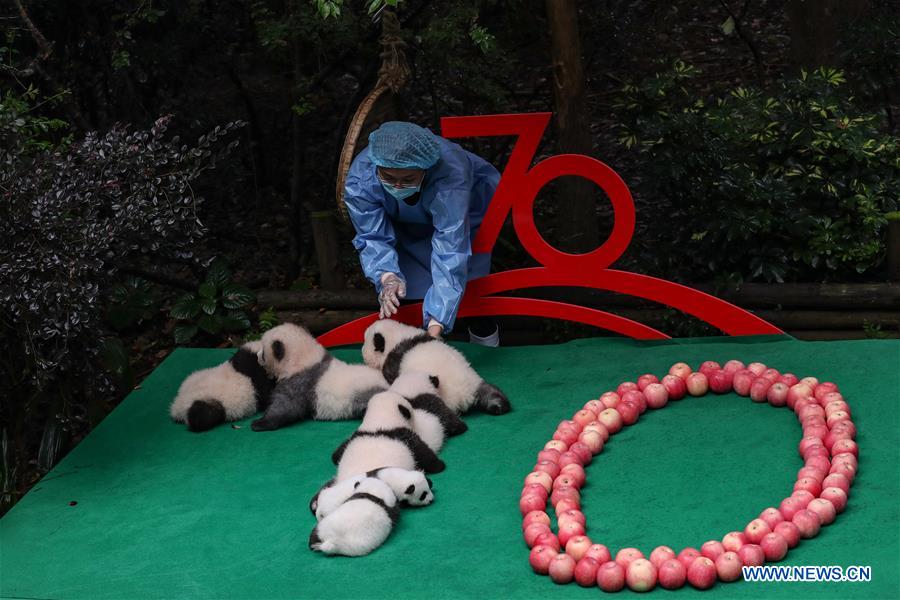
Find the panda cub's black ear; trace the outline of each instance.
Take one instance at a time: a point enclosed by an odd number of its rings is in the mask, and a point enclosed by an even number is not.
[[[433,483],[431,479],[426,477],[426,481],[429,487],[429,488],[433,488]]]
[[[440,381],[438,377],[439,376],[431,375],[428,377],[432,384],[435,388],[439,388],[440,386]]]
[[[409,409],[404,406],[400,404],[398,404],[398,409],[400,413],[404,418],[408,420],[412,417],[412,414]]]
[[[282,361],[285,355],[285,348],[283,343],[279,340],[275,340],[272,344],[272,349],[273,355],[277,361]]]
[[[384,352],[385,348],[385,339],[383,335],[379,333],[375,333],[373,337],[373,344],[375,352]]]

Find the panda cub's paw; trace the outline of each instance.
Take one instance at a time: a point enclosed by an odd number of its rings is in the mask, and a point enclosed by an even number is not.
[[[492,415],[501,415],[511,411],[511,406],[509,401],[505,394],[497,387],[492,384],[486,382],[482,382],[476,391],[476,405]]]

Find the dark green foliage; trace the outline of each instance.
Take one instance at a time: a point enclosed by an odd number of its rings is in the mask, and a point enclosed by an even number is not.
[[[775,281],[802,278],[818,272],[835,279],[874,270],[883,261],[885,213],[897,209],[900,187],[896,138],[878,132],[879,117],[856,110],[846,92],[842,72],[825,68],[784,81],[769,94],[741,86],[726,97],[700,100],[687,91],[686,83],[697,71],[678,61],[671,70],[624,88],[620,103],[621,143],[638,151],[645,167],[639,192],[665,200],[664,217],[656,221],[656,241],[667,250],[656,254],[658,272],[675,274],[692,281],[716,278]]]
[[[171,316],[181,322],[174,329],[175,344],[185,344],[201,331],[212,336],[217,336],[223,333],[244,331],[250,328],[251,323],[244,309],[254,302],[255,296],[249,289],[231,281],[231,273],[224,261],[216,260],[211,265],[204,282],[200,284],[198,291],[181,296],[172,307]]]
[[[109,307],[107,311],[107,320],[114,329],[122,330],[151,319],[159,311],[160,303],[159,294],[149,282],[138,277],[129,277],[124,281],[113,286],[109,295]]]

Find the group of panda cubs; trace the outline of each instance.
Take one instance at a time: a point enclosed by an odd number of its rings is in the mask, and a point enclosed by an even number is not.
[[[311,549],[329,554],[364,556],[382,544],[397,522],[400,504],[420,506],[432,503],[431,481],[424,474],[444,471],[444,463],[437,455],[447,437],[464,433],[468,428],[458,415],[476,406],[496,416],[510,411],[509,401],[500,389],[484,381],[459,351],[418,329],[389,319],[375,321],[366,331],[362,351],[364,365],[349,364],[335,358],[302,327],[285,323],[266,332],[260,341],[246,343],[224,364],[195,372],[184,380],[170,408],[171,418],[198,432],[263,411],[263,415],[250,424],[254,431],[274,430],[305,419],[330,420],[363,419],[357,431],[334,451],[332,459],[337,468],[336,475],[322,487],[310,501],[310,509],[318,521],[308,540]]]

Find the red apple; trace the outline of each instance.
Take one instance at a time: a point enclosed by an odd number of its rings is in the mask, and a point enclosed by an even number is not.
[[[797,376],[791,373],[785,373],[780,376],[776,381],[783,383],[789,387],[789,388],[799,382]]]
[[[617,592],[624,588],[625,584],[625,569],[619,564],[613,561],[608,561],[601,564],[597,572],[597,583],[601,590],[608,592]]]
[[[586,474],[582,465],[578,464],[571,464],[563,467],[560,474],[574,478],[575,481],[574,486],[580,489],[584,484],[586,480]]]
[[[847,462],[841,462],[830,466],[828,473],[831,474],[842,474],[850,481],[851,485],[855,477],[857,469]]]
[[[552,440],[545,443],[544,449],[552,449],[558,451],[560,454],[568,450],[568,444],[565,443],[558,440]]]
[[[798,450],[801,456],[803,456],[807,448],[814,445],[822,445],[822,438],[815,436],[811,436],[805,435],[801,440],[798,445]]]
[[[844,411],[832,411],[830,416],[826,413],[826,423],[829,429],[833,429],[838,422],[850,420],[850,414]]]
[[[766,561],[773,562],[781,561],[787,554],[789,545],[786,539],[778,533],[773,532],[768,534],[761,540],[760,545],[764,553]]]
[[[702,373],[691,373],[686,380],[686,385],[688,393],[692,396],[701,396],[707,393],[709,386],[708,377]]]
[[[713,371],[718,370],[722,368],[718,362],[714,361],[704,361],[698,370],[699,372],[704,374],[708,378]]]
[[[810,492],[813,496],[817,496],[821,491],[821,484],[816,480],[812,478],[803,478],[796,481],[794,485],[794,491],[803,490]]]
[[[549,571],[549,567],[552,560],[559,553],[554,547],[537,545],[532,548],[529,557],[529,561],[535,573],[543,575],[547,575]]]
[[[805,507],[800,500],[793,497],[783,499],[780,505],[779,510],[785,520],[791,520],[796,513],[805,508]]]
[[[565,584],[571,582],[574,577],[574,572],[576,564],[575,559],[565,553],[555,555],[550,563],[548,571],[551,579],[558,584]]]
[[[847,493],[841,489],[836,487],[828,487],[823,490],[819,498],[829,501],[834,507],[837,513],[843,512],[846,507],[848,499]]]
[[[653,550],[650,555],[649,560],[659,569],[663,562],[671,559],[675,559],[676,555],[673,549],[667,546],[659,546]]]
[[[747,365],[747,369],[754,373],[754,375],[758,377],[766,371],[767,367],[762,363],[754,362]]]
[[[806,508],[810,501],[816,497],[807,490],[795,490],[791,495],[791,497],[799,501],[803,508]]]
[[[667,373],[685,380],[692,371],[690,366],[683,362],[679,362],[672,365]]]
[[[571,445],[569,451],[579,457],[580,464],[585,465],[589,464],[592,460],[593,454],[591,448],[582,442],[577,441]]]
[[[570,428],[560,428],[555,431],[552,437],[554,440],[558,440],[564,442],[568,446],[577,441],[579,433],[575,428],[568,427]]]
[[[632,547],[620,549],[615,556],[615,561],[625,567],[633,561],[637,559],[641,559],[645,556],[637,549]]]
[[[572,520],[568,520],[559,525],[558,539],[562,547],[565,547],[572,538],[585,535],[585,527],[576,521]]]
[[[823,481],[827,473],[818,469],[813,468],[809,467],[802,467],[797,474],[797,479],[807,478],[811,478],[821,482]]]
[[[568,521],[574,521],[579,523],[584,527],[586,524],[586,519],[584,514],[582,511],[575,509],[570,509],[557,514],[557,520],[560,525]]]
[[[841,489],[846,495],[849,491],[850,487],[850,482],[844,474],[835,473],[827,476],[822,482],[823,491],[828,488],[832,487]]]
[[[798,512],[793,516],[792,521],[799,529],[801,538],[806,539],[814,537],[818,534],[821,526],[821,522],[819,516],[815,513],[807,509],[805,509]]]
[[[621,399],[620,406],[624,403],[631,402],[638,406],[640,413],[646,412],[647,402],[643,392],[636,390],[632,390],[624,393]]]
[[[848,439],[838,440],[832,447],[832,454],[836,455],[841,453],[848,452],[858,457],[858,447],[855,441]]]
[[[799,400],[812,396],[812,388],[802,383],[796,383],[796,384],[789,386],[787,401],[788,406],[793,409]]]
[[[534,484],[539,484],[549,492],[552,488],[553,478],[548,474],[542,471],[535,471],[526,476],[524,481],[525,485]]]
[[[701,545],[700,551],[702,556],[709,558],[714,561],[717,557],[725,552],[725,549],[721,541],[714,540],[710,540]]]
[[[836,517],[836,509],[833,503],[827,499],[817,498],[809,503],[806,509],[818,515],[822,526],[826,526],[832,523]]]
[[[657,577],[660,586],[665,589],[677,589],[683,587],[687,576],[687,570],[682,563],[676,559],[672,558],[664,561],[657,567]]]
[[[797,546],[799,542],[800,536],[799,528],[791,521],[784,521],[775,525],[773,532],[779,534],[787,541],[789,548],[792,548]]]
[[[622,382],[617,388],[616,392],[621,398],[625,392],[635,390],[640,390],[635,382]]]
[[[523,517],[523,522],[522,526],[523,530],[532,524],[539,523],[537,524],[543,523],[549,527],[551,521],[549,515],[542,510],[536,510],[528,513]]]
[[[540,461],[534,466],[533,471],[543,471],[549,474],[553,479],[558,475],[561,468],[557,462],[553,462],[546,460]]]
[[[767,523],[761,519],[753,519],[746,527],[744,531],[745,536],[748,542],[752,544],[758,544],[766,534],[770,533],[771,529]]]
[[[592,430],[590,431],[583,431],[579,436],[578,441],[574,446],[583,445],[588,447],[591,453],[595,455],[601,452],[604,444],[604,442],[600,434]],[[600,424],[598,427],[602,427]]]
[[[542,534],[551,532],[549,525],[543,523],[535,522],[526,527],[523,532],[523,537],[526,543],[530,547],[534,547],[536,544],[536,539]]]
[[[804,465],[815,468],[821,470],[828,471],[831,467],[831,462],[826,458],[822,456],[812,456],[804,461]]]
[[[586,409],[582,409],[573,415],[573,420],[578,428],[581,429],[588,424],[596,420],[597,415],[594,411]]]
[[[577,561],[574,572],[574,578],[577,584],[583,587],[591,587],[596,585],[597,573],[600,563],[594,559],[589,557],[584,557]]]
[[[732,551],[728,551],[718,557],[715,561],[715,565],[717,573],[718,579],[724,582],[730,582],[735,581],[741,577],[743,564],[738,554]]]
[[[615,392],[606,392],[600,396],[600,401],[605,408],[615,408],[620,401],[620,396]]]
[[[541,484],[533,483],[524,486],[521,495],[523,497],[527,495],[537,495],[541,497],[546,501],[547,498],[549,498],[549,494],[546,489]]]
[[[571,556],[577,561],[580,561],[592,544],[590,538],[584,535],[579,535],[570,538],[565,545],[565,552]]]
[[[560,552],[561,546],[558,537],[551,532],[545,532],[537,536],[534,541],[535,546],[546,546],[552,548],[557,552]]]
[[[551,493],[550,502],[555,506],[563,499],[569,499],[580,503],[580,493],[577,488],[570,486],[561,486],[554,489]]]
[[[665,388],[668,394],[669,399],[675,401],[682,399],[686,395],[687,391],[685,380],[675,375],[666,375],[662,380],[662,384]]]
[[[843,400],[831,399],[832,396],[839,396],[839,394],[827,394],[824,399],[826,403],[823,407],[825,411],[826,418],[835,412],[842,411],[852,415],[849,405]]]
[[[737,552],[744,566],[759,566],[765,563],[765,554],[762,548],[756,544],[746,544]]]
[[[610,551],[609,551],[608,547],[602,544],[592,544],[585,555],[585,557],[589,557],[595,559],[601,565],[612,560]]]
[[[676,558],[688,569],[693,561],[702,555],[696,548],[688,547],[679,552]]]
[[[657,409],[664,407],[669,400],[667,391],[664,385],[659,383],[652,383],[645,387],[643,393],[647,403],[648,408]]]
[[[614,408],[608,408],[600,413],[597,420],[606,427],[610,434],[614,434],[621,430],[623,426],[622,418],[619,412]]]
[[[780,372],[776,369],[772,368],[768,368],[759,376],[766,379],[773,383],[776,382],[779,377],[781,376]]]
[[[747,543],[746,537],[743,532],[734,531],[724,535],[722,542],[726,551],[737,552],[741,547]]]
[[[554,490],[564,486],[573,487],[577,489],[580,489],[579,481],[577,477],[573,475],[566,473],[562,473],[554,479],[553,486]]]
[[[818,379],[814,377],[809,376],[801,379],[799,383],[806,385],[813,391],[819,383]]]
[[[570,451],[565,451],[561,456],[559,462],[560,467],[564,467],[568,465],[573,464],[582,465],[582,458],[580,454]]]
[[[570,498],[564,498],[555,505],[555,513],[558,517],[562,514],[567,512],[571,510],[575,510],[580,512],[580,500],[574,500]]]
[[[629,563],[626,569],[626,583],[631,590],[638,592],[644,592],[652,590],[656,586],[657,580],[657,571],[655,566],[648,560],[644,558],[639,558]]]
[[[733,373],[720,369],[711,371],[707,375],[710,388],[715,394],[723,394],[732,391],[733,377]]]
[[[599,399],[592,399],[585,403],[582,410],[588,410],[594,413],[595,415],[600,412],[606,408],[603,404]]]
[[[598,421],[594,421],[585,427],[581,434],[592,432],[597,433],[600,437],[602,443],[605,444],[610,436],[609,432],[603,424]]]
[[[639,390],[643,391],[649,384],[659,383],[658,377],[652,374],[645,374],[638,377],[637,383]]]
[[[734,373],[732,384],[736,394],[743,396],[749,396],[751,385],[756,376],[753,372],[748,369],[742,369]]]
[[[759,377],[751,383],[750,398],[755,402],[766,402],[768,390],[773,383],[764,377]]]
[[[546,506],[546,498],[544,498],[534,494],[529,494],[522,497],[519,504],[520,510],[523,516],[529,513],[529,512],[543,510]]]
[[[702,556],[695,559],[687,569],[687,581],[694,587],[698,589],[707,589],[713,586],[717,577],[717,571],[714,562],[706,557]]]
[[[722,367],[725,371],[733,373],[742,370],[746,368],[745,364],[741,361],[732,359],[726,362]]]
[[[785,383],[775,382],[769,388],[767,392],[766,397],[770,405],[777,407],[785,406],[787,398],[788,387]]]
[[[539,452],[537,456],[537,460],[538,462],[546,460],[552,462],[558,463],[561,452],[557,450],[553,449],[544,449]]]
[[[620,413],[623,424],[629,426],[637,422],[640,414],[640,409],[638,405],[629,401],[622,401],[616,409]]]
[[[784,521],[784,517],[779,510],[773,507],[770,507],[763,510],[760,514],[758,518],[764,521],[774,530],[774,526],[778,523]]]
[[[838,392],[838,386],[831,382],[823,382],[814,387],[814,396],[817,400],[821,401],[826,394]]]

